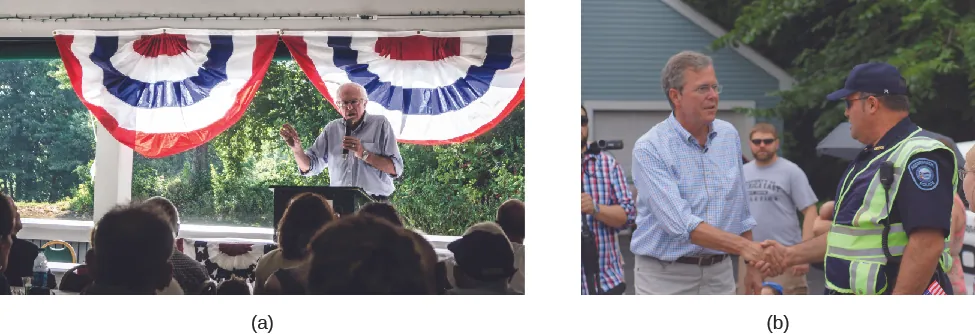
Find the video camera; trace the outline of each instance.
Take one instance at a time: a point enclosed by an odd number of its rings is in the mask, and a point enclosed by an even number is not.
[[[590,144],[587,149],[587,153],[596,154],[600,153],[602,151],[618,150],[623,149],[623,140],[599,140],[591,143]]]

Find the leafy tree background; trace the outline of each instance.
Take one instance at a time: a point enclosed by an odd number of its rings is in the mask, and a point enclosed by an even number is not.
[[[136,154],[133,163],[132,196],[135,201],[158,195],[166,196],[177,204],[184,222],[271,227],[272,200],[271,185],[329,185],[327,171],[316,177],[298,177],[292,156],[278,134],[281,125],[287,122],[295,126],[305,146],[313,142],[325,124],[340,116],[310,83],[293,60],[272,63],[257,95],[239,122],[209,143],[180,154],[160,159],[149,159]],[[65,218],[90,219],[93,206],[91,167],[94,157],[94,119],[73,93],[61,61],[2,61],[0,65],[0,128],[5,134],[0,150],[8,158],[0,162],[0,189],[14,195],[30,216],[55,216]],[[524,199],[524,107],[523,103],[493,130],[465,143],[437,146],[399,145],[405,161],[404,177],[396,182],[397,189],[390,201],[401,211],[410,226],[432,234],[458,235],[474,222],[494,219],[495,209],[508,198]]]
[[[899,0],[861,1],[837,0],[810,1],[794,0],[728,0],[715,7],[715,1],[699,0],[685,0],[689,5],[730,31],[711,46],[717,48],[742,44],[749,46],[792,74],[798,82],[791,90],[777,93],[783,100],[772,109],[750,111],[757,115],[780,117],[784,120],[783,154],[803,168],[820,199],[833,198],[836,184],[847,162],[832,158],[816,156],[815,145],[837,125],[845,120],[843,104],[825,101],[825,95],[841,87],[850,70],[857,64],[873,61],[884,61],[896,66],[908,82],[912,109],[911,119],[922,127],[951,137],[956,141],[975,140],[975,110],[971,107],[975,101],[975,57],[975,2],[966,0],[921,1]]]

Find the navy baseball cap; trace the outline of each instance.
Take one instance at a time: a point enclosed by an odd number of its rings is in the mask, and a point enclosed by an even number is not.
[[[897,69],[892,65],[885,63],[867,63],[856,65],[852,70],[846,80],[843,88],[828,95],[827,99],[833,101],[841,100],[856,92],[869,93],[876,95],[907,95],[908,93],[906,82]]]

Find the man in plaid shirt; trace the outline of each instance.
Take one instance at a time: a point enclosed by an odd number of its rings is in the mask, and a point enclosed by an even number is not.
[[[624,283],[623,260],[618,241],[618,233],[634,221],[636,212],[622,169],[611,155],[604,153],[587,153],[588,133],[588,116],[584,106],[581,110],[582,126],[582,178],[581,209],[586,227],[593,237],[598,259],[598,282],[594,282],[597,294],[623,294],[626,288]],[[585,271],[583,267],[582,276],[582,294],[589,294]]]

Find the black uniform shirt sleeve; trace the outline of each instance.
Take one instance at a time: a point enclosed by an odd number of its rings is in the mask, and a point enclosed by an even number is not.
[[[929,152],[924,152],[913,155],[908,162],[902,175],[894,204],[896,212],[899,216],[908,235],[918,229],[940,229],[946,238],[950,234],[951,216],[955,188],[952,183],[954,161],[948,150],[936,150]]]

